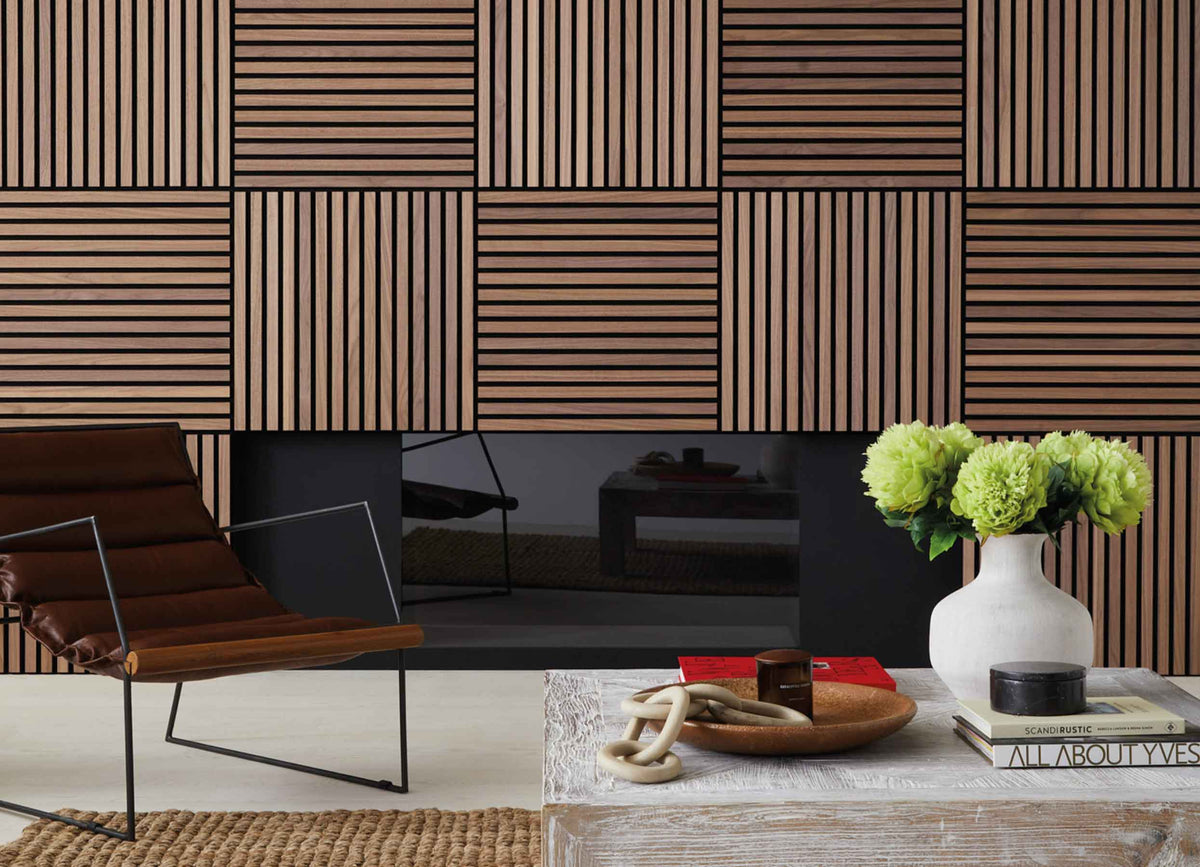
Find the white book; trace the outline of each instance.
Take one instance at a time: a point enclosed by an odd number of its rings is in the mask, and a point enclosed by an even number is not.
[[[1185,723],[1183,718],[1142,698],[1135,696],[1089,697],[1086,710],[1079,714],[1056,716],[1028,716],[1004,714],[992,710],[987,699],[959,700],[962,716],[981,734],[990,739],[1030,739],[1063,737],[1123,736],[1177,734],[1184,731]]]
[[[960,737],[999,769],[1097,768],[1104,767],[1200,767],[1200,732],[1193,729],[1175,736],[1160,736],[1096,738],[1062,738],[1043,741],[1005,741],[991,742],[958,717],[959,723],[955,730]]]

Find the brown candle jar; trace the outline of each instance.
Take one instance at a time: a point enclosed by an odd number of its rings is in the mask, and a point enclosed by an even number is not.
[[[813,714],[812,654],[804,650],[776,649],[756,654],[758,697],[760,701],[783,705],[803,713],[811,719]]]

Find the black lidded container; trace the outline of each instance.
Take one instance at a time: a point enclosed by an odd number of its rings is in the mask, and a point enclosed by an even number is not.
[[[1017,661],[992,665],[990,671],[990,701],[992,710],[1005,714],[1039,716],[1069,715],[1083,712],[1087,707],[1086,688],[1087,667],[1078,664],[1040,661]]]

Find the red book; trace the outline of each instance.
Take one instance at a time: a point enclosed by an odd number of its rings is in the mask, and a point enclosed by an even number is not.
[[[814,657],[814,680],[853,683],[896,691],[896,684],[874,657]],[[743,678],[756,676],[756,664],[753,657],[726,657],[702,656],[698,657],[679,657],[680,672],[679,681],[684,682],[722,678]]]

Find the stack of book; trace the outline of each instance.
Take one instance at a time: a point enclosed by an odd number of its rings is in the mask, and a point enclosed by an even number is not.
[[[956,733],[997,768],[1052,768],[1200,766],[1200,730],[1177,715],[1137,696],[1090,697],[1085,713],[1050,717],[1009,715],[993,711],[987,699],[959,701],[960,714],[955,716]]]

